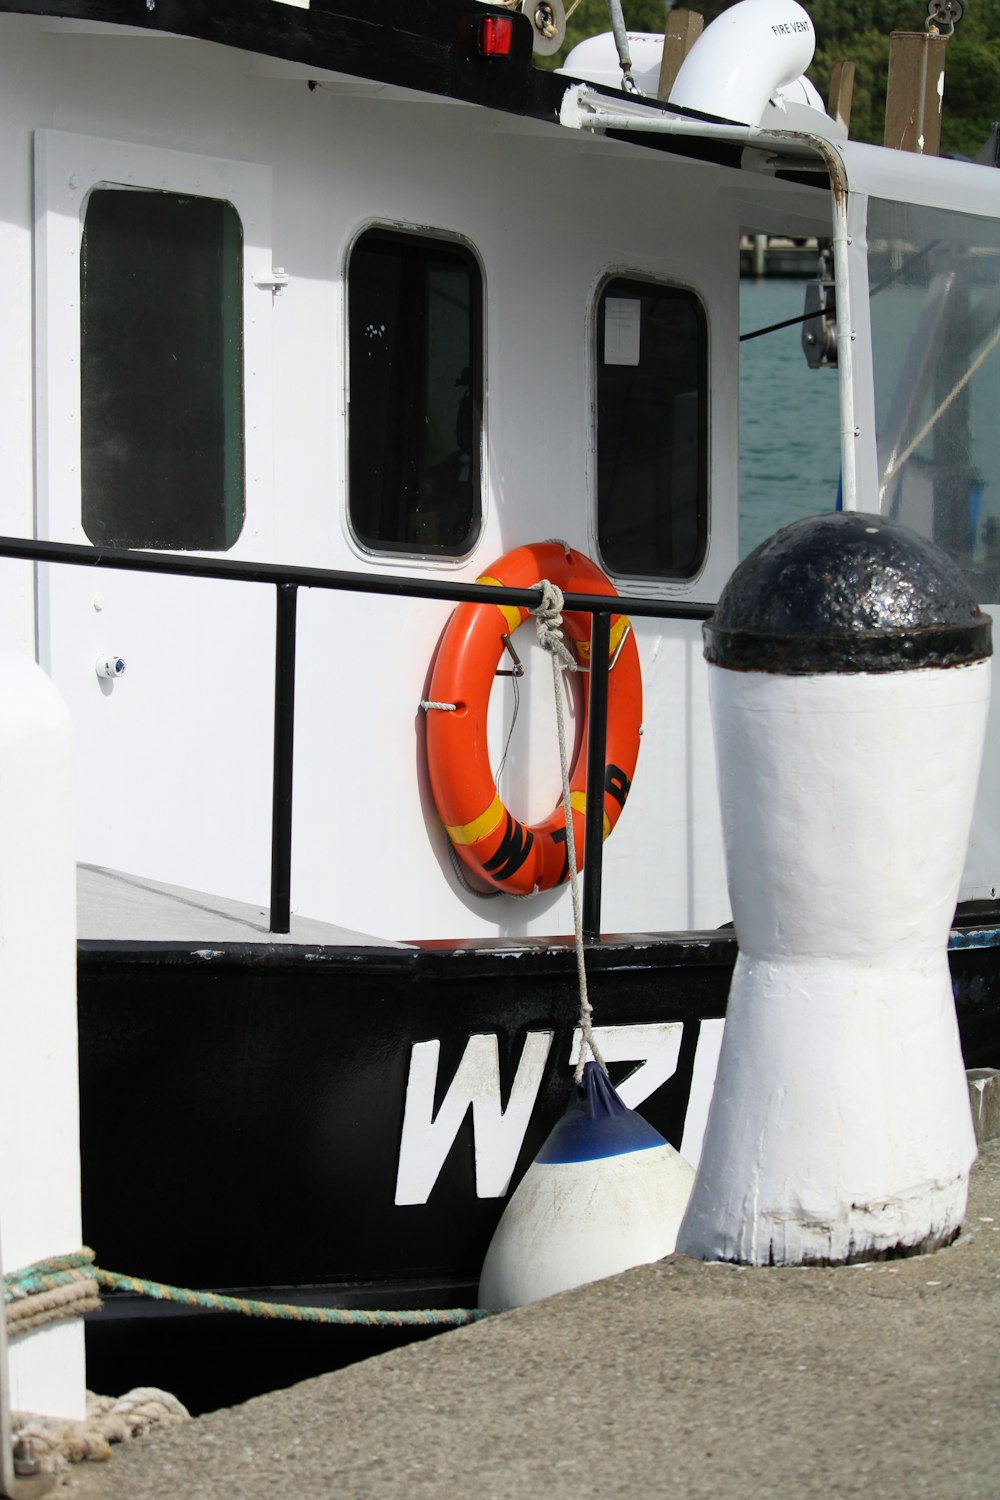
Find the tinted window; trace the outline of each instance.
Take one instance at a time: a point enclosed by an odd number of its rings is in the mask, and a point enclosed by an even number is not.
[[[81,255],[82,510],[84,531],[93,543],[150,548],[225,550],[236,542],[244,517],[241,225],[233,206],[222,201],[147,191],[96,189],[88,200]]]
[[[602,559],[613,573],[665,577],[690,577],[700,568],[706,547],[707,445],[706,325],[700,301],[686,290],[618,278],[606,285],[599,299],[597,325],[597,390],[598,538]]]
[[[353,532],[363,544],[374,549],[459,555],[469,550],[480,528],[480,445],[482,397],[481,276],[473,256],[455,243],[375,229],[359,237],[349,263],[350,418],[349,507]]]
[[[1000,423],[996,412],[1000,379],[1000,226],[995,219],[871,198],[868,209],[868,253],[879,476],[879,509],[945,548],[962,567],[981,604],[1000,602]]]

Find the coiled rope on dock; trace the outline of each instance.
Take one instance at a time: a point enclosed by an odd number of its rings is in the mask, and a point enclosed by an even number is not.
[[[113,1448],[143,1436],[153,1429],[173,1426],[192,1420],[187,1409],[173,1394],[154,1387],[138,1387],[117,1398],[86,1392],[86,1413],[82,1420],[59,1419],[30,1412],[11,1412],[12,1434],[38,1463],[41,1473],[65,1476],[70,1466],[86,1462],[104,1462],[113,1458]]]
[[[45,1323],[100,1307],[100,1291],[125,1292],[192,1307],[272,1320],[347,1326],[388,1327],[451,1327],[471,1324],[489,1315],[481,1310],[469,1308],[380,1309],[302,1306],[179,1287],[102,1269],[94,1265],[94,1252],[86,1247],[71,1254],[42,1261],[4,1275],[4,1297],[9,1335],[13,1337]]]

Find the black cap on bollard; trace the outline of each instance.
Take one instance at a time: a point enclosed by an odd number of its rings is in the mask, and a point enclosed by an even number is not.
[[[780,530],[754,550],[736,569],[723,590],[714,614],[704,625],[704,655],[710,663],[733,670],[778,674],[877,673],[972,664],[991,656],[991,620],[982,613],[959,566],[934,543],[879,515],[860,512],[833,512],[801,520]]]

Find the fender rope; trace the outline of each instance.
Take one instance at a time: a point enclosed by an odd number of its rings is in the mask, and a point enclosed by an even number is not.
[[[461,1308],[399,1309],[353,1309],[333,1307],[311,1307],[238,1297],[207,1291],[198,1291],[100,1269],[93,1264],[95,1252],[85,1247],[80,1251],[34,1264],[4,1276],[4,1298],[11,1337],[33,1326],[101,1306],[97,1287],[110,1291],[127,1291],[161,1301],[267,1319],[348,1326],[431,1327],[462,1326],[490,1315],[482,1310]],[[24,1303],[32,1303],[36,1297],[46,1297],[65,1288],[75,1294],[64,1309],[31,1322],[11,1311]],[[80,1287],[88,1300],[84,1304]],[[12,1317],[19,1319],[12,1327]]]
[[[592,1026],[593,1014],[588,992],[574,832],[573,827],[561,673],[580,670],[562,636],[562,612],[564,601],[562,590],[548,580],[541,580],[538,586],[542,594],[541,603],[529,612],[536,617],[536,627],[539,643],[550,655],[555,701],[566,832],[566,845],[572,902],[580,1007],[581,1049],[574,1076],[576,1084],[581,1083],[588,1050],[606,1075],[607,1069],[596,1042]]]

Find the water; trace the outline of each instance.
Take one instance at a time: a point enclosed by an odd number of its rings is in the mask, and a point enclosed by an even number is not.
[[[802,349],[800,327],[788,328],[740,345],[740,554],[741,558],[777,529],[799,518],[835,507],[840,473],[837,374],[835,369],[809,369]],[[741,332],[750,331],[802,313],[806,289],[802,280],[744,280],[741,284]]]

